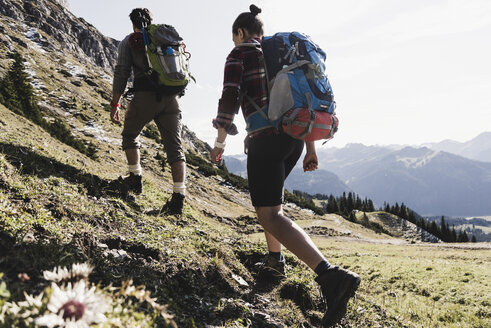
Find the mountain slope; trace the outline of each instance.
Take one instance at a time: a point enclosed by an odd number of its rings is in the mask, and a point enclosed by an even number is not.
[[[337,175],[355,192],[372,199],[380,206],[385,202],[393,203],[398,202],[403,202],[417,212],[423,215],[450,215],[459,216],[488,215],[491,211],[491,206],[487,196],[491,187],[489,163],[480,162],[441,151],[433,150],[424,147],[380,146],[366,146],[359,144],[350,144],[343,148],[321,148],[318,155],[321,163],[331,171]],[[485,134],[481,134],[482,138],[487,138]]]
[[[342,148],[325,148],[321,147],[317,150],[318,154],[319,160],[323,167],[339,176],[345,183],[349,183],[352,178],[360,175],[359,171],[364,169],[366,163],[375,162],[397,149],[396,146],[389,146],[385,147],[381,146],[366,146],[362,144],[349,144]]]
[[[50,121],[59,120],[67,123],[76,137],[97,145],[97,157],[90,158],[53,138],[43,129],[0,105],[0,271],[6,275],[0,278],[0,303],[24,300],[24,292],[37,295],[48,283],[42,276],[42,271],[79,262],[91,262],[95,268],[90,280],[103,286],[118,285],[129,278],[145,286],[160,303],[168,305],[168,311],[180,327],[296,327],[318,327],[322,316],[320,296],[312,273],[289,252],[285,252],[288,268],[288,278],[277,286],[262,286],[256,282],[258,270],[255,265],[266,251],[263,234],[255,216],[247,192],[236,188],[216,174],[205,174],[199,165],[188,164],[188,194],[184,214],[180,217],[158,214],[158,210],[171,194],[171,175],[161,146],[152,139],[152,129],[146,130],[141,138],[144,175],[144,192],[124,199],[108,189],[110,181],[125,172],[126,165],[120,147],[121,127],[109,123],[107,105],[111,88],[111,72],[98,59],[97,51],[84,50],[78,41],[66,46],[56,36],[51,36],[49,27],[56,24],[80,26],[80,35],[98,35],[86,22],[75,18],[55,1],[43,0],[32,1],[0,0],[1,7],[0,63],[2,76],[13,61],[6,56],[9,51],[16,50],[24,57],[44,115]],[[284,213],[309,230],[319,248],[331,262],[356,270],[364,279],[358,295],[348,309],[348,322],[341,326],[370,326],[393,327],[448,325],[458,327],[487,326],[481,291],[486,295],[489,268],[486,251],[474,245],[472,256],[457,246],[437,248],[421,244],[412,245],[400,239],[377,233],[335,215],[318,216],[307,210],[288,204]],[[184,132],[186,154],[190,158],[207,154],[209,147],[186,128]],[[432,286],[426,283],[428,268],[432,269]],[[75,37],[59,28],[59,35]],[[13,295],[5,297],[4,284]],[[11,18],[11,12],[17,13],[18,21]],[[449,251],[455,259],[448,264]],[[451,288],[457,289],[450,296],[447,291]],[[386,302],[396,296],[399,302]],[[456,269],[466,267],[465,274]],[[114,58],[114,53],[109,53],[106,58]],[[115,51],[114,46],[104,50]]]
[[[337,195],[336,196],[340,195],[344,192],[348,192],[352,191],[338,176],[331,172],[321,169],[311,172],[304,172],[302,167],[296,166],[292,171],[285,182],[285,187],[289,190],[296,190],[305,191],[311,194]]]
[[[444,152],[433,151],[427,148],[414,148],[408,147],[385,156],[380,160],[366,163],[360,170],[358,175],[349,184],[353,189],[372,198],[376,202],[403,202],[420,214],[427,215],[433,214],[472,215],[484,215],[491,212],[491,203],[489,203],[489,196],[491,192],[491,164],[478,162]]]
[[[298,190],[314,194],[318,193],[328,195],[332,194],[337,196],[342,194],[344,192],[350,192],[351,190],[338,176],[329,171],[321,169],[311,172],[304,172],[302,168],[302,162],[300,159],[299,162],[285,181],[285,188],[291,191]],[[240,176],[247,177],[246,159],[241,156],[224,156],[225,163],[229,171]]]
[[[0,0],[0,18],[2,19],[0,41],[10,52],[17,46],[30,50],[62,55],[66,54],[75,57],[81,67],[85,64],[94,64],[102,68],[105,72],[109,73],[116,58],[117,41],[104,36],[94,27],[82,19],[78,19],[72,14],[59,1],[24,1]]]

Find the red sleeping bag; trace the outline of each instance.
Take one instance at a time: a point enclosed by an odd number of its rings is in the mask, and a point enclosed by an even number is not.
[[[315,141],[323,139],[331,139],[337,130],[339,122],[335,114],[329,114],[328,112],[322,111],[309,110],[308,108],[294,108],[285,113],[281,121],[282,130],[287,134],[294,138],[306,141]]]

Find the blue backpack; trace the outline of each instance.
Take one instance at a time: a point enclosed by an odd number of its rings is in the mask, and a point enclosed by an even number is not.
[[[337,128],[337,120],[334,114],[336,106],[331,86],[325,72],[325,65],[326,53],[306,35],[298,32],[286,32],[263,38],[261,45],[267,77],[269,90],[269,102],[267,107],[261,108],[246,95],[246,99],[256,108],[256,112],[248,116],[246,130],[250,133],[269,127],[278,127],[285,124],[285,120],[292,122],[296,118],[286,117],[301,107],[311,113],[311,122],[298,122],[307,126],[301,140],[315,128],[315,116],[318,111],[328,113],[336,122],[329,127],[322,123],[322,128],[329,132],[322,139],[329,139]]]

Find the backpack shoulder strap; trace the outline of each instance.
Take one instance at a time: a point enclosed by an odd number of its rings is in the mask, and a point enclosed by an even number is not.
[[[255,101],[249,95],[245,94],[244,95],[244,96],[249,103],[255,108],[256,112],[259,112],[265,119],[269,120],[269,119],[266,113],[265,114],[261,107],[259,107]]]

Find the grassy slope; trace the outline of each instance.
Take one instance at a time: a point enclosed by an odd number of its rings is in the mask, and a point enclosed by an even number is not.
[[[126,171],[120,145],[120,127],[110,124],[105,106],[111,85],[108,78],[96,68],[78,64],[72,56],[55,51],[41,52],[9,24],[3,24],[7,35],[14,34],[29,45],[29,49],[19,48],[34,71],[42,105],[48,118],[67,120],[76,136],[94,142],[99,149],[97,160],[92,160],[52,138],[38,127],[0,106],[0,269],[14,298],[22,297],[23,289],[35,294],[47,284],[41,277],[42,270],[79,261],[91,261],[96,267],[91,279],[105,285],[131,278],[138,284],[144,284],[162,303],[169,304],[178,324],[183,327],[196,325],[239,326],[268,327],[280,322],[289,327],[317,326],[321,316],[319,294],[311,273],[288,252],[289,277],[284,283],[270,290],[254,285],[255,265],[265,250],[262,235],[247,194],[231,188],[218,176],[203,177],[195,167],[189,166],[188,201],[183,218],[149,215],[148,211],[160,208],[169,195],[171,186],[168,166],[163,171],[156,153],[162,153],[162,147],[143,137],[144,194],[124,200],[103,191],[109,181]],[[485,327],[490,325],[489,308],[491,291],[489,285],[490,249],[465,249],[442,246],[409,245],[402,240],[371,231],[334,215],[320,217],[294,207],[286,207],[285,212],[309,232],[329,260],[351,268],[361,274],[363,280],[357,299],[349,305],[347,327]],[[83,75],[64,76],[63,71],[70,70],[68,63],[86,67]],[[128,256],[115,258],[107,255],[108,249],[125,250]],[[231,274],[239,275],[249,283],[249,287],[242,287]],[[32,279],[22,283],[17,277],[18,273],[27,273]],[[2,73],[8,68],[10,60],[1,59],[0,66]],[[2,54],[8,52],[4,44],[0,43]],[[204,149],[188,144],[187,149]],[[94,126],[100,128],[98,133],[91,130]]]
[[[137,283],[146,285],[162,303],[169,304],[180,326],[199,326],[206,322],[222,326],[244,326],[250,321],[255,326],[270,326],[280,321],[290,326],[316,326],[321,315],[319,293],[310,273],[292,256],[286,257],[290,267],[288,280],[275,289],[269,290],[254,285],[255,270],[253,263],[259,260],[264,249],[260,229],[255,220],[246,194],[228,187],[217,177],[204,177],[191,167],[189,174],[189,200],[183,218],[147,215],[147,210],[159,208],[168,195],[170,175],[168,171],[162,174],[159,165],[150,152],[145,157],[145,189],[144,194],[125,200],[100,192],[123,164],[121,159],[110,165],[105,161],[93,161],[49,137],[47,133],[0,106],[0,218],[2,256],[0,271],[5,272],[9,288],[17,298],[22,290],[37,291],[46,283],[39,277],[42,270],[76,261],[91,261],[97,266],[92,280],[118,284],[123,279],[133,277]],[[484,327],[489,324],[490,278],[489,249],[467,249],[430,245],[408,245],[398,239],[373,232],[334,215],[315,216],[308,211],[287,207],[286,213],[310,231],[322,251],[332,262],[346,266],[361,274],[363,279],[358,298],[351,304],[348,312],[349,326],[416,327]],[[105,245],[110,248],[127,250],[129,256],[121,259],[104,256]],[[249,283],[249,287],[241,287],[231,274],[239,275]],[[32,278],[28,283],[21,283],[16,277],[23,271]]]

